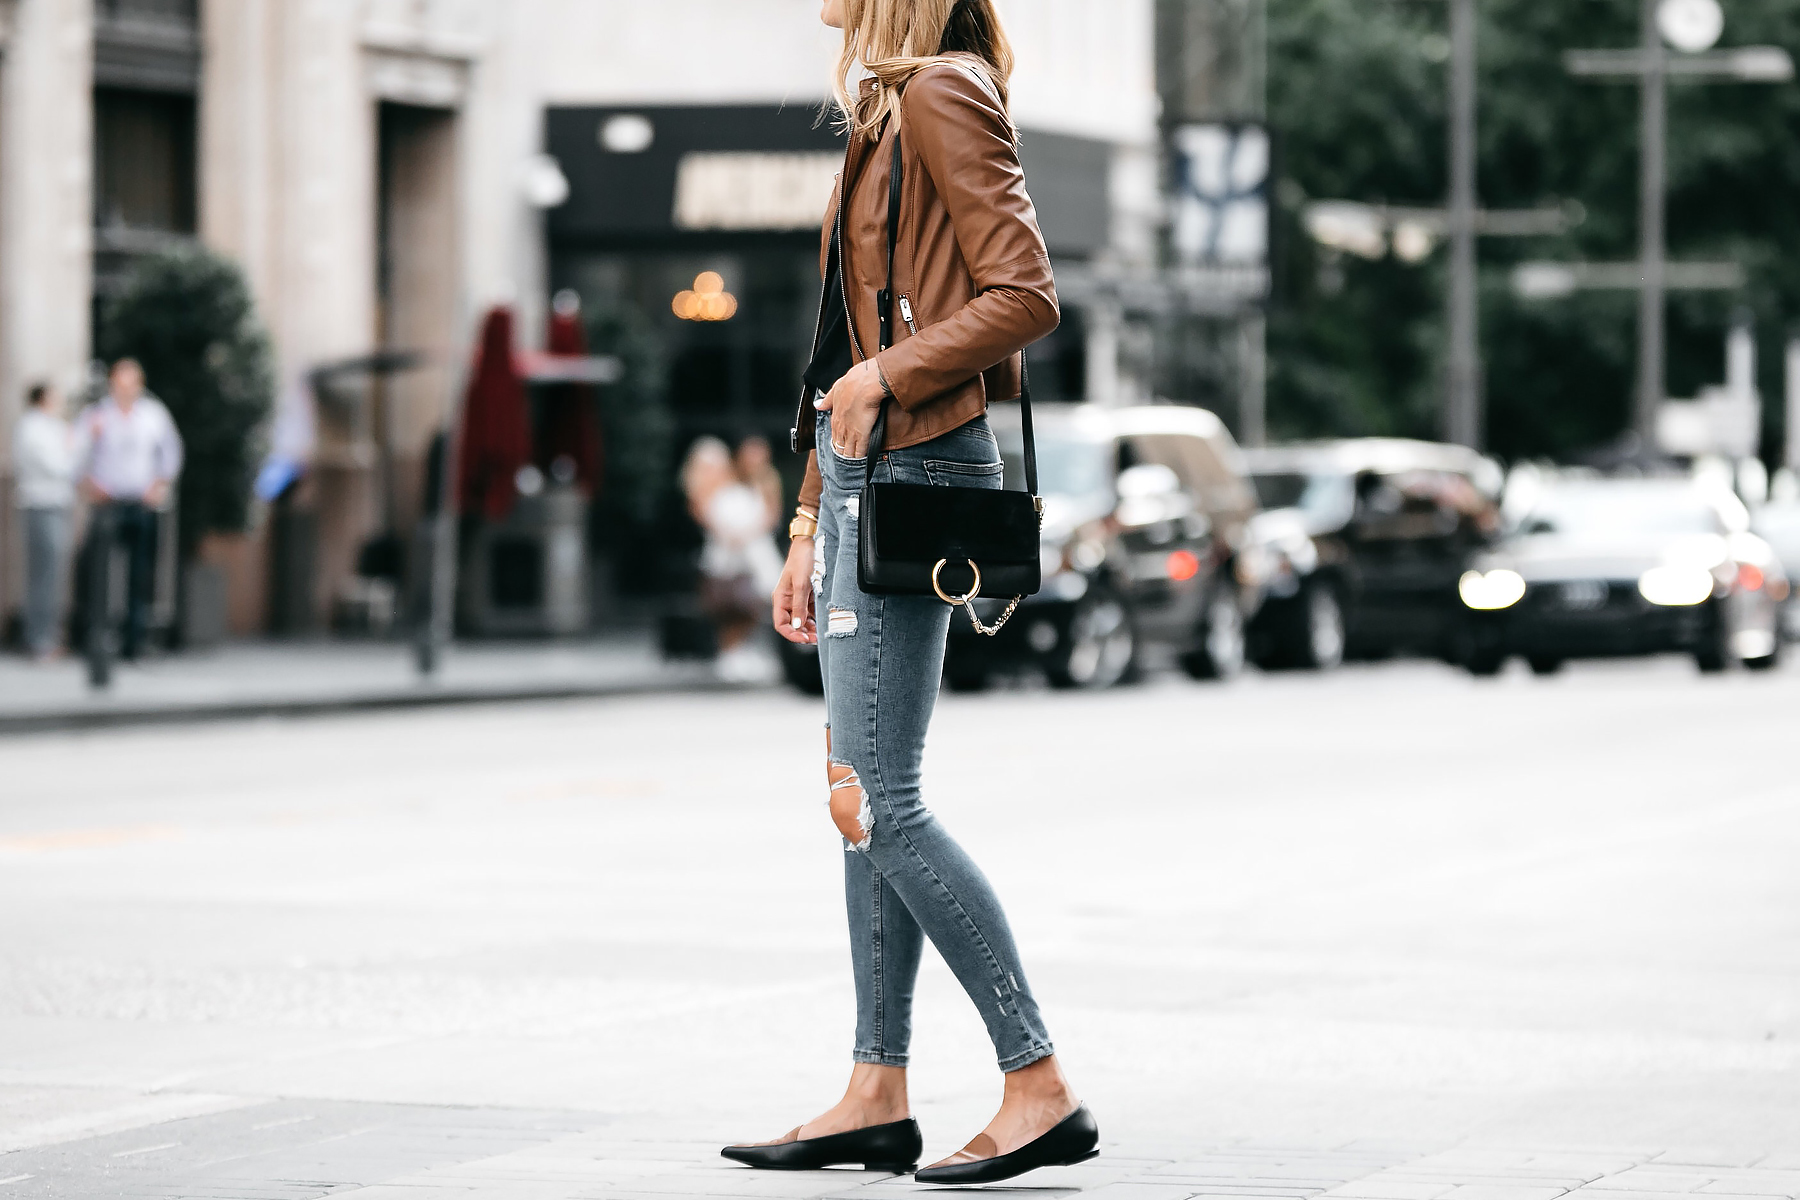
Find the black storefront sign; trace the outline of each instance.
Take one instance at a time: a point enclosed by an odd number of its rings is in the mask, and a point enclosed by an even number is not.
[[[692,195],[697,184],[716,192],[737,182],[749,190],[798,186],[806,196],[825,187],[831,171],[824,156],[842,154],[843,140],[814,105],[781,106],[572,107],[551,109],[547,115],[547,147],[572,185],[568,201],[550,214],[549,232],[554,241],[613,245],[746,232],[813,232],[818,222],[795,216],[793,204],[755,205],[737,221]],[[1109,177],[1112,146],[1102,141],[1026,130],[1021,138],[1021,154],[1046,238],[1057,257],[1086,258],[1104,250],[1110,235]],[[814,171],[814,182],[791,178]],[[774,220],[757,219],[775,210]],[[608,148],[608,140],[629,149]]]
[[[547,115],[547,149],[559,162],[571,188],[569,199],[548,216],[552,241],[593,245],[634,245],[734,233],[809,232],[814,237],[828,197],[820,197],[810,230],[789,220],[777,227],[721,222],[707,228],[683,227],[677,220],[678,182],[686,165],[691,185],[696,167],[732,167],[718,156],[754,156],[762,161],[743,165],[760,177],[806,165],[798,156],[842,155],[843,141],[814,105],[778,106],[569,107],[551,109]]]
[[[546,113],[546,150],[557,159],[570,185],[569,199],[547,215],[553,287],[575,289],[591,313],[635,313],[629,324],[645,332],[666,410],[685,439],[703,431],[735,439],[752,431],[784,442],[817,311],[819,226],[829,202],[832,175],[841,168],[843,140],[814,105],[783,106],[594,106],[553,108]],[[1104,142],[1026,131],[1021,142],[1027,177],[1054,260],[1067,263],[1104,250],[1110,234],[1109,178],[1112,147]],[[1083,325],[1078,311],[1065,309],[1063,329],[1034,350],[1034,375],[1046,400],[1083,395]],[[695,320],[705,306],[682,302],[704,284],[724,291],[715,320]]]

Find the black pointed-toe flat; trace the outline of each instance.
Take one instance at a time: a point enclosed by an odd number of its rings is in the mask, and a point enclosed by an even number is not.
[[[758,1169],[807,1170],[858,1164],[871,1171],[906,1173],[915,1170],[922,1148],[922,1138],[916,1119],[911,1119],[808,1139],[798,1139],[798,1128],[779,1142],[728,1146],[721,1151],[723,1157]]]
[[[1083,1104],[1047,1132],[1011,1153],[950,1163],[918,1170],[914,1178],[921,1183],[972,1184],[1002,1181],[1042,1167],[1073,1165],[1097,1157],[1098,1130],[1096,1121]]]

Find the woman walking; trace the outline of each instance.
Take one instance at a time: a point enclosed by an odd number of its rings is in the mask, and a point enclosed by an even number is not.
[[[935,597],[864,594],[857,581],[858,502],[878,415],[884,422],[874,481],[999,490],[1003,468],[985,404],[1021,396],[1024,348],[1054,329],[1059,319],[1049,259],[1024,182],[1006,99],[1013,59],[992,0],[824,0],[822,18],[845,33],[834,89],[851,138],[823,241],[824,293],[794,444],[811,452],[773,615],[777,630],[790,641],[818,643],[828,711],[826,759],[831,818],[842,836],[857,1015],[853,1072],[845,1095],[834,1107],[774,1142],[726,1147],[726,1157],[755,1166],[794,1169],[856,1163],[870,1169],[913,1170],[922,1146],[905,1090],[914,984],[926,938],[938,949],[982,1015],[1005,1077],[1000,1112],[960,1152],[916,1174],[921,1182],[985,1183],[1093,1157],[1098,1130],[1061,1071],[1002,908],[984,875],[921,801],[923,744],[938,690],[951,609]],[[852,96],[852,72],[867,74]]]

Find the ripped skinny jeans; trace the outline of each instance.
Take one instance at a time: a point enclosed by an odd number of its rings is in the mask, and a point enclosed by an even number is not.
[[[829,414],[820,414],[817,441],[822,481],[814,583],[829,733],[828,772],[834,815],[855,805],[860,842],[845,838],[845,884],[857,1008],[854,1061],[903,1067],[908,1064],[914,987],[926,938],[930,939],[981,1014],[1003,1071],[1017,1070],[1054,1053],[1001,905],[986,877],[921,800],[921,768],[925,739],[938,692],[952,609],[934,597],[868,595],[859,590],[857,574],[857,503],[864,480],[865,460],[840,458],[830,448]],[[1003,487],[1001,457],[985,416],[929,442],[881,454],[875,480],[996,489]]]

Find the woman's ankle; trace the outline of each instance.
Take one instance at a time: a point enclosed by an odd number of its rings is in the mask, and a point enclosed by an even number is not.
[[[855,1124],[859,1127],[869,1127],[894,1123],[908,1119],[910,1112],[904,1101],[897,1104],[887,1103],[876,1103],[855,1106],[853,1110],[857,1118]]]
[[[854,1095],[848,1094],[830,1109],[802,1127],[799,1135],[804,1139],[849,1132],[861,1129],[890,1124],[906,1119],[910,1115],[903,1096],[897,1103],[890,1097],[877,1097],[866,1100]]]
[[[905,1119],[910,1112],[908,1099],[904,1092],[897,1095],[889,1093],[865,1093],[853,1092],[845,1095],[840,1107],[858,1113],[867,1118],[868,1124],[882,1124]]]
[[[906,1068],[859,1063],[853,1069],[843,1103],[875,1118],[883,1118],[878,1123],[904,1119],[909,1113]]]
[[[1005,1074],[1004,1081],[1007,1092],[1045,1093],[1068,1089],[1068,1082],[1055,1055],[1050,1055]]]

